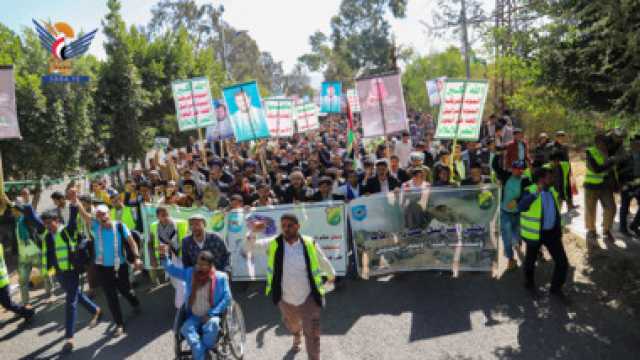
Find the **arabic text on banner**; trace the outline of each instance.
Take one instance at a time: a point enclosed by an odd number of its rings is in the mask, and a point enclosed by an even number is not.
[[[352,200],[348,206],[359,274],[364,278],[396,272],[424,270],[450,270],[456,265],[460,271],[490,271],[493,262],[497,255],[497,237],[495,233],[498,215],[499,191],[495,185],[452,188],[432,188],[424,190],[403,191],[399,193],[377,194]]]
[[[456,135],[457,128],[457,138],[463,140],[478,141],[482,119],[488,88],[488,84],[486,80],[477,81],[469,80],[446,80],[443,92],[443,101],[441,105],[435,137],[439,139],[453,139]]]
[[[317,105],[311,102],[299,101],[296,105],[295,117],[297,126],[297,130],[300,134],[308,131],[315,130],[319,128],[318,114],[318,110]]]
[[[258,208],[247,212],[242,210],[235,210],[227,214],[227,238],[231,259],[234,281],[250,281],[266,279],[266,254],[264,250],[246,252],[246,239],[248,232],[254,230],[252,224],[258,221],[266,223],[266,227],[261,232],[255,233],[258,241],[274,237],[280,233],[280,217],[286,213],[293,213],[297,215],[301,223],[300,233],[312,237],[319,244],[323,251],[334,267],[338,276],[345,276],[347,268],[347,247],[346,224],[343,202],[326,202],[321,203],[298,205],[281,205],[272,207]]]
[[[292,99],[267,99],[264,103],[266,110],[267,121],[269,125],[269,131],[272,137],[292,137],[294,132],[293,126],[294,104]]]
[[[209,80],[205,77],[176,81],[172,83],[172,89],[176,110],[178,125],[180,131],[184,131],[216,125],[213,107],[211,101],[211,97],[209,85]]]

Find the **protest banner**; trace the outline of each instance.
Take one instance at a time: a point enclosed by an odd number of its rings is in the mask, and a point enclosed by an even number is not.
[[[445,81],[443,93],[443,99],[440,109],[435,137],[438,139],[449,139],[473,141],[477,141],[479,137],[481,124],[488,87],[488,82],[485,80],[456,80],[450,79]]]
[[[166,150],[168,148],[170,141],[168,137],[156,137],[154,140],[154,149]]]
[[[216,119],[217,121],[214,125],[207,127],[206,134],[206,139],[210,142],[224,140],[231,138],[234,136],[233,130],[231,126],[228,114],[226,105],[222,99],[212,99],[212,105],[215,111]]]
[[[347,100],[349,105],[352,112],[359,112],[361,111],[358,96],[356,89],[348,89],[346,92]]]
[[[378,75],[357,79],[356,85],[361,111],[363,134],[364,137],[370,137],[383,136],[404,131],[408,129],[406,111],[400,77],[399,73],[389,73],[391,74]]]
[[[186,80],[180,80],[172,83],[172,90],[174,98],[177,115],[178,126],[180,131],[184,131],[202,128],[216,124],[211,97],[208,78],[202,77]]]
[[[13,66],[4,66],[0,66],[0,139],[6,139],[21,138],[20,130],[18,124],[16,104],[15,93],[15,83],[13,70]]]
[[[309,131],[319,129],[318,112],[317,105],[311,102],[304,101],[300,101],[296,103],[295,112],[295,116],[297,128],[297,132],[302,133]]]
[[[319,245],[336,270],[337,275],[344,276],[347,270],[347,247],[346,224],[343,202],[326,202],[300,205],[282,205],[271,207],[256,208],[249,211],[235,210],[227,214],[227,238],[229,249],[231,253],[231,262],[234,281],[250,281],[266,279],[266,268],[267,260],[265,247],[247,247],[247,236],[253,231],[258,242],[277,236],[280,232],[280,217],[286,213],[293,213],[297,215],[300,221],[300,233],[312,237]],[[263,230],[258,232],[254,225],[257,221],[266,224]]]
[[[289,137],[293,136],[294,131],[293,127],[294,107],[293,99],[281,98],[269,98],[271,99],[266,99],[264,103],[266,110],[267,121],[269,125],[269,131],[272,137],[278,138],[283,137]]]
[[[225,239],[226,228],[225,215],[222,211],[211,211],[204,207],[198,207],[190,208],[184,207],[168,206],[170,217],[175,220],[182,220],[187,221],[190,216],[197,214],[204,216],[206,220],[206,230],[215,233],[223,239]],[[141,253],[142,258],[145,269],[159,268],[154,255],[155,250],[153,244],[150,230],[151,224],[157,220],[156,212],[158,205],[147,203],[142,206],[142,214],[144,234],[144,244]]]
[[[242,142],[266,138],[270,137],[269,129],[262,104],[257,84],[254,80],[224,88],[223,93],[235,137],[238,142]]]
[[[332,82],[322,82],[320,101],[321,112],[326,114],[333,113],[341,113],[342,84],[341,82],[334,81]]]
[[[397,272],[427,270],[490,271],[497,254],[497,237],[495,233],[498,216],[499,194],[497,186],[493,185],[452,188],[446,187],[404,191],[397,193],[377,194],[355,199],[349,203],[348,207],[359,275],[364,278]]]
[[[441,95],[444,89],[444,84],[448,77],[442,77],[426,81],[427,93],[429,98],[430,106],[434,107],[441,105]]]

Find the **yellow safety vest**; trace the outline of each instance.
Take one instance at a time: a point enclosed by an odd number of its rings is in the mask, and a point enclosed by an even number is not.
[[[315,245],[313,238],[303,235],[302,238],[305,250],[309,258],[310,269],[314,284],[313,284],[320,295],[322,296],[326,293],[322,281],[322,273],[319,267],[319,263]],[[267,278],[265,295],[269,296],[271,294],[277,250],[279,245],[276,237],[269,242],[267,253],[268,260],[267,261]]]
[[[536,184],[528,186],[527,191],[537,196],[535,200],[531,205],[528,210],[520,213],[520,235],[524,240],[533,241],[539,241],[540,239],[542,228],[542,216],[543,212],[542,205],[542,198],[537,191],[537,186]],[[554,198],[555,205],[559,215],[560,211],[558,201],[558,193],[552,187],[550,190]]]
[[[62,271],[69,271],[73,269],[72,265],[69,258],[69,249],[75,249],[75,241],[67,232],[65,228],[59,228],[59,229],[54,238],[55,254],[58,264],[58,268]],[[46,273],[52,266],[52,264],[47,264],[47,243],[46,238],[50,232],[46,231],[43,236],[41,257],[42,263],[42,274]],[[69,244],[64,240],[63,233],[69,241]]]
[[[125,224],[128,229],[132,230],[136,230],[136,223],[135,218],[132,211],[132,207],[124,206],[120,209],[122,210],[121,214],[121,218],[117,218],[117,209],[112,207],[111,212],[111,219],[115,221],[119,221],[124,224]]]
[[[584,185],[599,185],[603,183],[604,179],[607,174],[607,171],[598,173],[594,171],[587,166],[585,179],[584,180]],[[595,147],[588,147],[587,151],[593,158],[598,165],[600,166],[604,165],[605,161],[605,157],[600,151],[600,150]]]
[[[9,276],[8,272],[4,258],[4,249],[2,244],[0,242],[0,288],[3,288],[9,285],[10,281],[9,280]]]
[[[27,243],[25,246],[24,241],[25,239],[22,239],[19,229],[20,225],[24,221],[22,217],[16,221],[16,226],[15,230],[16,240],[18,244],[18,248],[19,262],[29,262],[33,258],[37,259],[40,252],[37,246],[31,238],[27,239]]]
[[[182,246],[182,242],[188,231],[188,223],[182,219],[174,221],[177,231],[177,236],[179,247],[179,251],[178,256],[181,256]],[[157,231],[158,227],[158,221],[152,223],[150,227],[150,231],[153,237],[154,255],[156,259],[160,262],[160,258],[159,247],[160,244]]]

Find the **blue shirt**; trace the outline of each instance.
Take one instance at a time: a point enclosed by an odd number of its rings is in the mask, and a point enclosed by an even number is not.
[[[517,201],[521,195],[521,178],[517,178],[511,175],[505,184],[502,205],[502,210],[513,213],[518,213],[518,208],[516,205],[513,209],[509,209],[507,205],[512,201],[515,200]]]
[[[543,214],[543,230],[551,230],[554,228],[556,220],[556,210],[555,201],[552,193],[548,191],[542,191],[541,194]]]
[[[524,143],[520,142],[518,142],[518,160],[524,161],[525,159],[525,147]]]
[[[102,266],[114,266],[114,239],[113,228],[101,227],[99,222],[94,218],[92,221],[92,231],[95,241],[95,255],[97,259],[99,254],[103,256]],[[123,254],[123,240],[126,241],[130,234],[129,230],[124,223],[123,225],[123,234],[125,239],[120,238],[119,234],[116,234],[118,243],[118,251],[120,258],[120,265],[127,263]],[[98,240],[100,231],[101,229],[102,241],[102,248],[98,250]],[[118,233],[118,227],[116,224],[115,231]]]

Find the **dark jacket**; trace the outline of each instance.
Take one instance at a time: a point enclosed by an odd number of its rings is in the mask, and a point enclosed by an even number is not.
[[[301,188],[295,189],[292,184],[288,184],[283,187],[279,186],[275,186],[274,189],[278,197],[281,204],[287,204],[292,203],[296,201],[304,202],[307,198],[308,187],[304,186],[304,184]]]
[[[399,168],[397,172],[396,179],[401,183],[403,183],[411,179],[411,177],[407,172],[407,171],[401,168]]]
[[[499,166],[499,161],[497,157],[494,157],[492,167],[496,175],[496,178],[500,181],[502,189],[502,193],[504,194],[505,188],[504,188],[508,180],[512,175],[510,171],[505,170]],[[520,199],[522,199],[522,195],[526,193],[526,188],[530,186],[532,183],[529,179],[523,176],[521,179],[521,195]]]
[[[229,265],[229,260],[230,254],[224,241],[217,235],[213,233],[207,232],[205,235],[205,243],[204,248],[200,249],[193,238],[193,235],[188,235],[183,239],[182,248],[182,260],[184,268],[196,266],[198,253],[203,250],[207,250],[211,252],[214,257],[215,268],[220,271],[225,271]]]
[[[518,144],[515,140],[510,142],[506,145],[505,158],[505,167],[509,169],[514,161],[518,160]],[[527,142],[524,139],[523,141],[525,149],[524,150],[525,162],[529,165],[531,164],[531,160],[529,154],[529,147]]]
[[[368,179],[364,190],[366,194],[372,194],[381,192],[381,185],[378,176],[374,176]],[[389,191],[393,191],[396,188],[400,187],[400,182],[396,178],[392,176],[388,176],[387,179]]]

